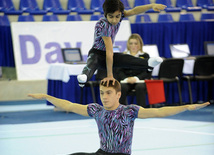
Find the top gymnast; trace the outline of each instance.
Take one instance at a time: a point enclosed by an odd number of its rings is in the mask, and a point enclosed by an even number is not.
[[[160,4],[154,4],[156,3],[141,6],[137,6],[132,9],[128,10],[124,10],[124,4],[119,0],[105,0],[103,5],[104,17],[100,18],[96,24],[95,27],[94,42],[92,47],[89,52],[87,60],[87,65],[83,69],[82,74],[78,75],[77,77],[79,84],[79,86],[84,87],[85,83],[90,80],[94,73],[98,68],[106,68],[107,72],[107,77],[102,80],[102,82],[107,82],[107,87],[110,80],[113,80],[113,85],[115,81],[113,74],[113,67],[121,68],[140,69],[147,69],[151,71],[154,67],[163,61],[160,57],[151,58],[146,60],[129,55],[120,53],[113,53],[113,46],[115,37],[119,29],[122,19],[125,17],[142,13],[150,9],[157,11],[164,10],[167,6]]]

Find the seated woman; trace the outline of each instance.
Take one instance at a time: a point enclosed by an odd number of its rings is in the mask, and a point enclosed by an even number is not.
[[[145,69],[146,70],[141,70],[135,69],[137,70],[129,69],[119,69],[117,73],[117,79],[121,81],[121,90],[122,94],[120,99],[120,103],[123,104],[127,104],[126,99],[127,99],[127,95],[133,90],[135,90],[137,104],[143,107],[146,107],[146,87],[145,83],[141,83],[140,80],[150,79],[151,77],[151,72]],[[146,53],[142,51],[143,45],[143,41],[140,35],[138,34],[132,34],[129,38],[127,42],[127,50],[129,51],[125,51],[124,54],[129,54],[133,56],[142,58],[143,59],[150,59],[149,54]]]

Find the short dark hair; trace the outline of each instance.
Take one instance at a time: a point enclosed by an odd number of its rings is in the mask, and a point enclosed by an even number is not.
[[[108,87],[111,87],[117,91],[115,92],[121,92],[121,85],[119,81],[115,80],[115,82],[113,86],[113,81],[111,80],[110,79]],[[107,82],[101,82],[100,85],[101,86],[107,87]]]
[[[110,13],[114,13],[114,12],[119,10],[120,12],[124,12],[124,7],[123,3],[119,0],[105,0],[105,3],[104,1],[103,6],[104,16],[107,17],[107,14]]]

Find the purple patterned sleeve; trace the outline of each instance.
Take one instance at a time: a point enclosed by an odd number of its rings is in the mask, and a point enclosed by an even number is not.
[[[88,105],[88,113],[90,117],[94,117],[96,121],[98,128],[100,140],[100,148],[105,151],[107,152],[114,153],[122,153],[131,154],[131,148],[133,133],[134,120],[138,117],[138,112],[140,107],[136,105],[127,105],[129,106],[119,105],[118,109],[112,110],[105,110],[103,106],[102,106],[98,104],[94,103]]]
[[[133,119],[138,118],[138,112],[140,108],[138,105],[137,105],[131,104],[133,105],[126,106],[129,107],[130,115],[132,115]]]
[[[103,22],[103,24],[102,22],[103,26],[102,30],[100,34],[101,37],[106,36],[107,37],[111,37],[111,30],[109,26],[110,26],[108,22]]]
[[[90,117],[95,117],[95,114],[96,116],[98,112],[102,109],[103,109],[103,107],[96,103],[91,103],[93,104],[88,104],[87,111]]]
[[[93,48],[98,49],[104,51],[106,50],[104,42],[102,38],[103,36],[107,37],[111,37],[112,41],[112,44],[114,44],[114,42],[115,38],[120,26],[122,20],[124,16],[123,12],[122,15],[120,22],[116,25],[113,25],[109,23],[107,19],[104,17],[100,18],[98,22],[97,22],[95,26],[95,30],[94,39]]]

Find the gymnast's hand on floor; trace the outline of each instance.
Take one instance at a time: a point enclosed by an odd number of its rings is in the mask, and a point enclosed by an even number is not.
[[[106,84],[107,88],[109,85],[109,81],[113,81],[112,85],[113,84],[114,86],[115,81],[114,77],[108,77],[104,78],[102,81],[101,79],[101,84],[107,83]]]

